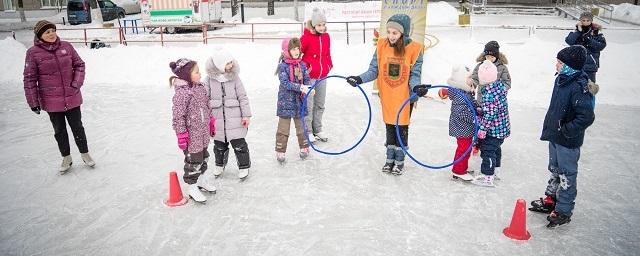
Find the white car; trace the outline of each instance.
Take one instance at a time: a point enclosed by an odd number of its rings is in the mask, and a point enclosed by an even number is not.
[[[125,10],[125,12],[127,15],[141,12],[141,8],[140,5],[139,0],[113,0],[114,3]]]

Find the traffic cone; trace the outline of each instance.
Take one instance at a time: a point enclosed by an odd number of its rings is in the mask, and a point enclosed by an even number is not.
[[[529,240],[531,236],[527,230],[526,223],[526,203],[524,199],[518,199],[515,207],[510,226],[504,229],[503,232],[504,235],[512,239],[519,240]]]
[[[169,198],[165,200],[164,201],[165,205],[171,207],[184,205],[187,201],[187,199],[183,196],[179,181],[177,175],[178,174],[174,171],[169,172]]]

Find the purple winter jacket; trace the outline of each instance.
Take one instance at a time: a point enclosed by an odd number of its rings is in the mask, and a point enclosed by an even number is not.
[[[48,43],[36,38],[34,38],[34,45],[27,50],[23,75],[25,95],[30,108],[40,106],[42,110],[49,112],[63,112],[81,105],[83,101],[80,89],[84,82],[85,72],[85,64],[71,44],[58,38],[54,43]]]
[[[187,81],[174,77],[171,84],[175,87],[175,94],[173,97],[173,105],[172,109],[173,115],[173,128],[176,134],[187,132],[189,133],[188,150],[189,153],[197,153],[208,147],[210,141],[209,128],[208,124],[210,119],[211,113],[208,103],[209,99],[205,86],[201,84],[191,86]]]

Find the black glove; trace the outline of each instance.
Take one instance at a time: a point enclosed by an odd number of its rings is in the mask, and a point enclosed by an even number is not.
[[[358,76],[349,76],[348,78],[347,76],[347,81],[351,86],[355,87],[360,84],[362,84],[362,79]]]
[[[413,92],[417,94],[417,96],[422,97],[427,94],[428,90],[431,86],[432,85],[421,84],[419,85],[418,85],[413,88]]]
[[[30,109],[35,113],[39,115],[41,110],[40,106],[37,106]]]

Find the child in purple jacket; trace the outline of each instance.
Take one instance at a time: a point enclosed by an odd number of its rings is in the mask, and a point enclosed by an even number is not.
[[[173,128],[176,133],[178,141],[178,146],[183,152],[185,156],[184,163],[184,174],[183,178],[185,183],[189,184],[188,193],[191,198],[198,202],[205,203],[207,198],[201,193],[200,189],[210,192],[214,192],[217,190],[212,182],[216,179],[210,175],[204,175],[207,169],[207,162],[209,155],[207,148],[210,141],[210,136],[213,136],[215,132],[215,119],[211,116],[211,112],[207,102],[209,100],[206,89],[200,81],[201,76],[196,61],[183,58],[170,63],[170,67],[175,75],[170,78],[170,85],[175,88],[175,94],[173,98]]]

